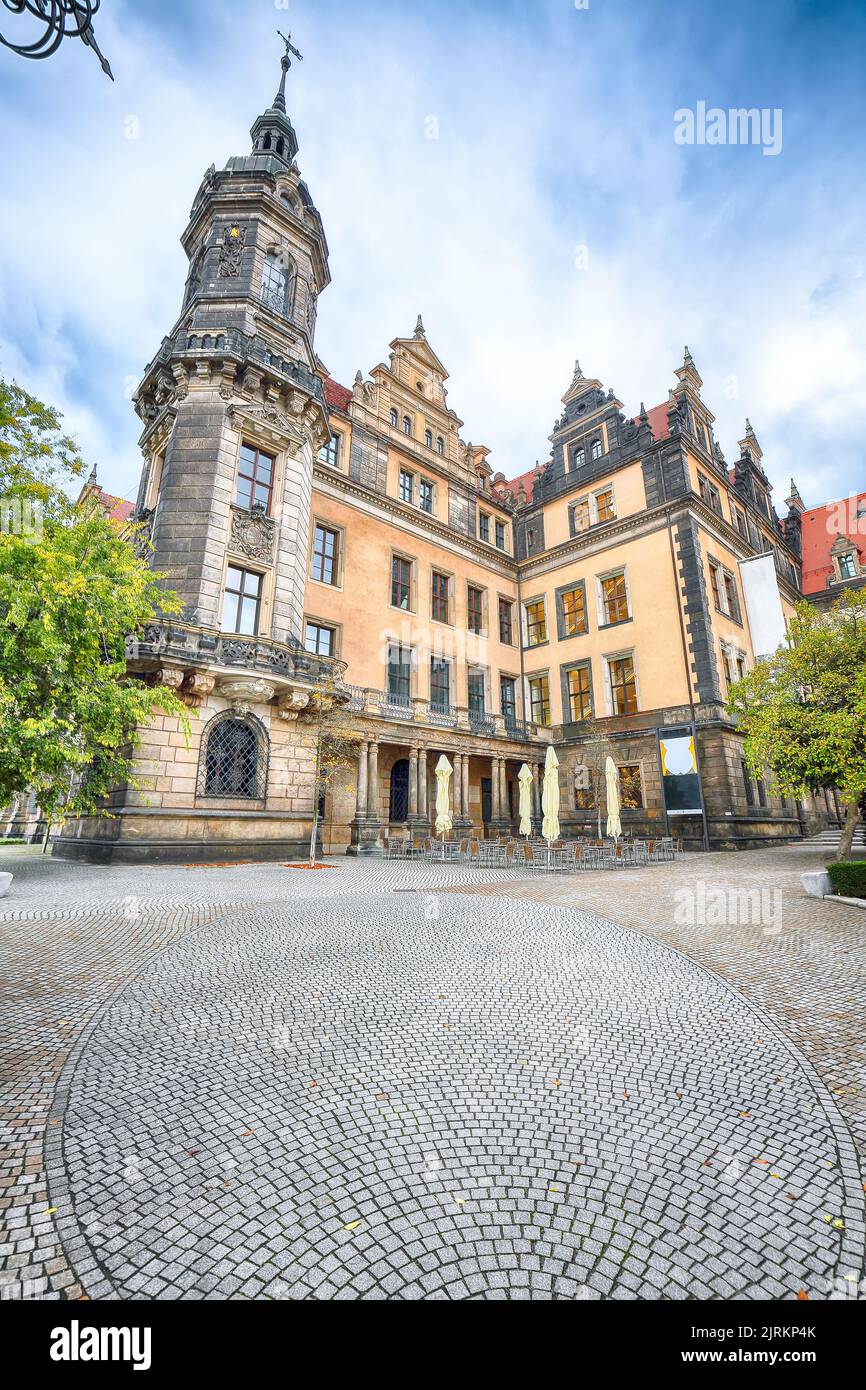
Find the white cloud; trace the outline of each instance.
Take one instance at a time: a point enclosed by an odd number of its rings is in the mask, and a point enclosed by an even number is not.
[[[795,144],[796,121],[786,123],[786,151],[772,162],[750,149],[720,152],[682,150],[672,142],[675,65],[666,65],[660,34],[648,80],[649,23],[621,22],[610,7],[539,6],[532,26],[469,7],[449,12],[325,5],[291,10],[306,58],[289,73],[289,106],[300,140],[299,162],[326,225],[334,280],[320,304],[317,350],[344,382],[386,357],[389,339],[410,332],[420,310],[432,345],[451,372],[449,401],[466,423],[463,435],[492,448],[494,465],[513,475],[541,458],[575,359],[615,389],[630,413],[664,400],[687,341],[705,380],[704,397],[717,415],[717,433],[730,459],[748,413],[764,447],[766,464],[783,497],[793,471],[806,498],[809,479],[840,494],[856,484],[865,411],[858,385],[866,365],[860,233],[839,166],[832,236],[825,229],[827,196],[803,198]],[[9,97],[3,119],[11,147],[33,151],[33,158],[7,162],[4,192],[8,226],[0,292],[0,368],[64,409],[106,485],[129,496],[137,486],[137,422],[124,394],[125,379],[139,373],[178,314],[186,266],[178,240],[203,169],[248,148],[248,127],[276,89],[280,12],[216,3],[206,52],[171,29],[130,31],[122,11],[101,10],[99,36],[119,79],[113,88],[86,54],[57,54],[62,83],[25,77],[30,109]],[[816,462],[813,444],[832,433],[833,459]],[[130,115],[139,121],[138,139],[124,138]],[[574,266],[578,245],[587,247],[587,269]],[[737,399],[724,398],[730,375],[740,384]],[[438,139],[425,139],[430,115],[439,121]]]

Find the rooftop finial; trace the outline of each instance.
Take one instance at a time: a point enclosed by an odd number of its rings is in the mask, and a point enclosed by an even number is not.
[[[424,339],[426,336],[421,314],[418,314],[414,333],[414,337],[417,339]]]
[[[294,55],[300,62],[303,58],[299,51],[291,42],[291,35],[287,36],[278,31],[278,35],[283,41],[285,45],[285,51],[280,61],[282,70],[279,88],[272,104],[273,108],[286,112],[285,91],[286,76],[291,65],[290,53]]]

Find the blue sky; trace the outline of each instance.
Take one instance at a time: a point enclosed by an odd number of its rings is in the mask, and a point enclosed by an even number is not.
[[[688,342],[728,461],[750,416],[781,511],[792,474],[808,506],[864,487],[866,312],[863,165],[866,2],[830,0],[592,0],[454,1],[320,0],[103,0],[96,32],[116,76],[109,84],[91,53],[69,40],[51,60],[30,64],[0,49],[0,120],[15,159],[4,161],[4,250],[0,267],[0,370],[61,408],[107,488],[133,496],[139,469],[131,389],[179,311],[186,264],[178,240],[203,169],[248,149],[250,124],[276,90],[280,47],[274,30],[290,28],[305,59],[290,72],[288,105],[300,142],[299,163],[326,225],[333,281],[319,305],[317,349],[334,376],[346,383],[385,358],[390,339],[410,332],[422,311],[429,340],[451,373],[449,402],[465,422],[463,437],[488,445],[493,466],[513,476],[548,456],[548,437],[577,358],[634,412],[664,400]],[[770,158],[757,146],[681,146],[674,142],[674,112],[706,106],[782,109],[782,150]],[[9,36],[25,21],[3,14],[0,29]]]

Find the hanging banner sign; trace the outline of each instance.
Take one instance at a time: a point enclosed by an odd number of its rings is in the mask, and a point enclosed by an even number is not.
[[[658,739],[664,801],[668,816],[701,814],[703,809],[701,782],[697,764],[694,733],[690,727],[681,727],[676,729],[659,730]]]

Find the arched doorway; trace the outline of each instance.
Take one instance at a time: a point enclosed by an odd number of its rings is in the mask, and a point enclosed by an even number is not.
[[[408,814],[409,766],[408,759],[400,759],[394,763],[390,776],[389,823],[394,824],[399,824],[406,821]]]

